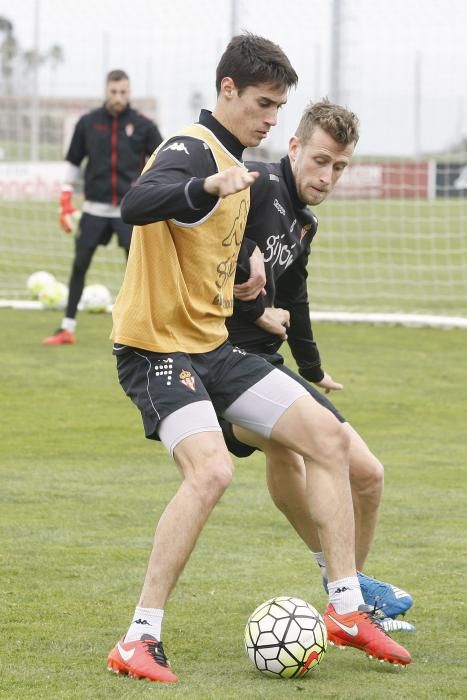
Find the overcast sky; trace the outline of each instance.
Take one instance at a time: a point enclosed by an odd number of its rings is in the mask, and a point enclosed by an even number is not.
[[[337,40],[340,53],[340,101],[360,115],[362,136],[357,151],[362,154],[403,154],[446,149],[467,135],[467,0],[340,0],[341,12],[340,32],[333,31],[333,0],[112,0],[0,0],[0,15],[11,20],[23,50],[34,47],[34,18],[37,12],[40,51],[59,43],[65,52],[65,63],[53,71],[43,66],[40,76],[40,95],[101,97],[106,70],[120,67],[130,72],[133,96],[154,96],[159,102],[158,121],[164,136],[194,119],[193,93],[201,94],[203,106],[213,108],[215,100],[214,80],[216,64],[230,37],[232,28],[232,7],[236,8],[236,30],[245,29],[265,36],[282,45],[300,77],[299,87],[292,93],[268,144],[276,150],[285,148],[307,102],[332,93],[331,60],[333,41]]]

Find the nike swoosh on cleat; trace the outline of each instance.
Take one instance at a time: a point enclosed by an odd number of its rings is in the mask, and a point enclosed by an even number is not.
[[[328,614],[328,617],[339,627],[345,632],[349,635],[354,637],[358,635],[358,627],[356,623],[354,623],[352,627],[350,627],[342,623],[336,619],[330,614]]]
[[[135,652],[135,648],[129,650],[125,650],[118,642],[117,647],[119,652],[122,658],[125,662],[128,662],[133,656]]]

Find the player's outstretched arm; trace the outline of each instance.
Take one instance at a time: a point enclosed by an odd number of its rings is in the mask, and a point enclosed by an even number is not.
[[[250,172],[240,166],[233,166],[225,170],[214,174],[206,178],[204,182],[204,190],[209,194],[222,198],[241,191],[250,187],[260,174],[257,172]]]

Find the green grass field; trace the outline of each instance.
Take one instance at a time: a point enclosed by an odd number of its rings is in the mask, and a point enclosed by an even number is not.
[[[313,245],[309,281],[313,309],[367,312],[400,312],[467,316],[467,199],[459,198],[432,200],[365,200],[347,201],[331,200],[318,207],[316,212],[320,220],[318,235]],[[62,233],[58,226],[57,203],[4,201],[0,215],[0,298],[27,299],[26,279],[32,272],[43,269],[55,274],[60,281],[67,283],[73,254],[73,238]],[[113,241],[108,249],[99,248],[88,275],[87,283],[104,283],[115,294],[120,286],[123,270],[123,255]]]
[[[466,579],[466,514],[465,465],[467,453],[465,331],[316,324],[315,329],[327,370],[347,388],[334,400],[386,465],[386,488],[379,528],[366,573],[394,582],[412,593],[416,604],[408,617],[417,627],[416,633],[396,636],[413,654],[413,664],[404,672],[367,660],[361,651],[329,649],[319,669],[300,680],[270,680],[252,668],[242,647],[244,623],[257,604],[276,594],[303,596],[322,611],[326,603],[316,564],[267,496],[261,455],[237,462],[234,482],[213,514],[167,608],[163,639],[180,683],[173,687],[120,678],[105,671],[106,655],[128,624],[141,587],[155,523],[179,483],[176,469],[162,447],[143,438],[139,414],[118,386],[109,340],[110,316],[79,315],[79,341],[76,346],[47,348],[39,340],[57,327],[61,313],[5,310],[0,310],[3,341],[1,345],[2,387],[0,529],[2,548],[1,582],[0,697],[12,700],[178,698],[185,700],[281,700],[298,697],[355,700],[466,698],[467,694]]]

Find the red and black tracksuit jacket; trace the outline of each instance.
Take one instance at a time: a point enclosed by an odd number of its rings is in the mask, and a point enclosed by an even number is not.
[[[129,106],[117,116],[112,116],[105,105],[82,116],[77,123],[72,138],[66,157],[67,161],[79,167],[84,159],[87,159],[84,174],[84,195],[87,200],[115,205],[119,205],[122,198],[139,176],[147,159],[162,141],[158,127],[149,119]]]

